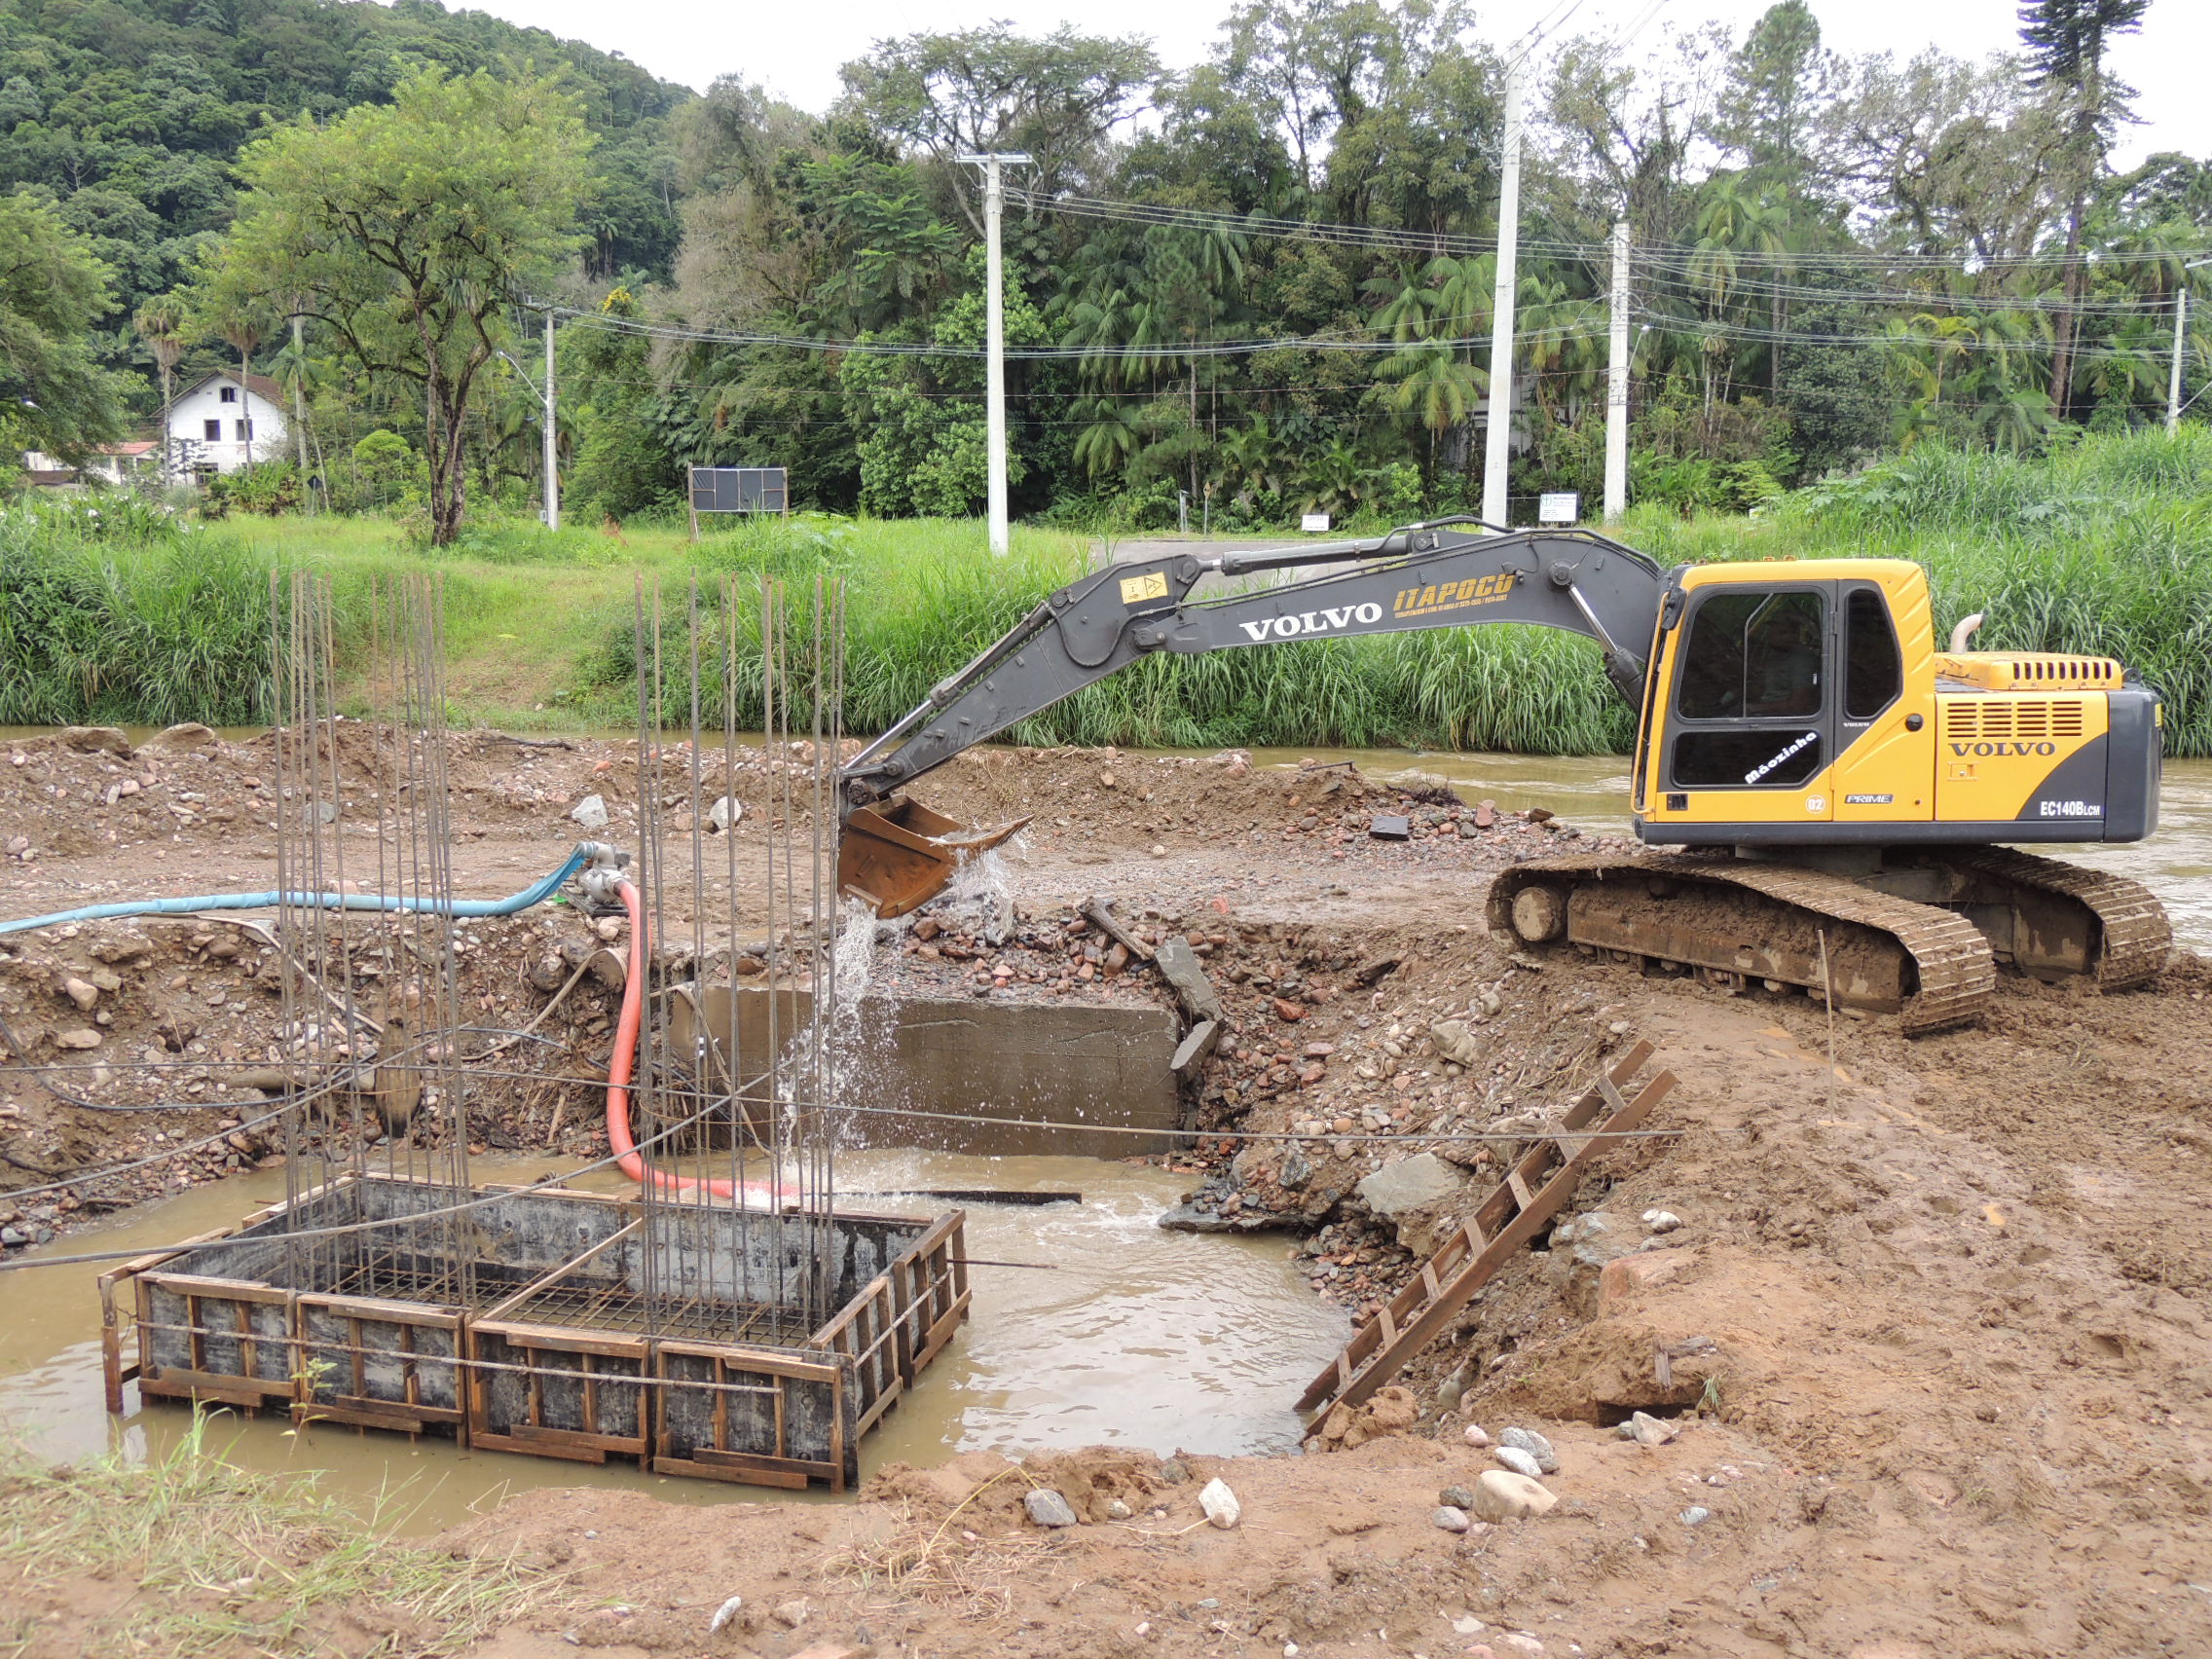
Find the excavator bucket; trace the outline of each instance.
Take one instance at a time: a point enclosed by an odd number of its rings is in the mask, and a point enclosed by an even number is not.
[[[891,918],[909,913],[942,891],[965,863],[1000,845],[1026,826],[1030,818],[975,830],[904,796],[896,796],[877,805],[854,809],[843,826],[838,854],[838,887],[841,894],[859,897],[872,904],[880,917]]]

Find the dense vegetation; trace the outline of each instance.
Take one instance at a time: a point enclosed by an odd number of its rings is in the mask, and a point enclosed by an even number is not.
[[[527,511],[537,484],[539,404],[501,350],[527,361],[537,325],[524,298],[563,300],[560,437],[571,511],[590,523],[675,511],[685,462],[788,464],[801,505],[886,517],[973,513],[983,497],[980,216],[967,150],[1024,149],[1007,226],[1015,512],[1072,525],[1198,523],[1276,528],[1304,509],[1396,520],[1470,508],[1486,416],[1507,53],[1451,0],[1237,0],[1207,61],[1173,72],[1139,38],[989,27],[879,41],[849,64],[834,107],[803,112],[763,94],[743,63],[696,99],[599,52],[421,0],[0,0],[0,188],[37,199],[109,269],[113,310],[93,307],[94,355],[150,367],[135,407],[196,367],[234,361],[272,370],[309,413],[306,465],[228,487],[240,506],[389,509],[446,542],[463,511]],[[2175,305],[2212,203],[2212,166],[2170,153],[2120,173],[2108,162],[2132,95],[2105,67],[2111,38],[2158,21],[2177,0],[2030,0],[2009,55],[1840,57],[1823,47],[1813,0],[1780,0],[1740,39],[1715,25],[1538,42],[1528,52],[1514,492],[1599,491],[1612,225],[1633,237],[1634,497],[1686,510],[1754,507],[1781,491],[1928,441],[2030,454],[2067,430],[2134,430],[2162,417]],[[306,241],[278,257],[232,229],[294,212],[276,152],[320,166],[426,73],[459,87],[480,69],[526,88],[555,68],[596,141],[584,171],[547,199],[548,235],[435,289],[480,296],[463,335],[480,362],[451,408],[406,367],[367,351],[314,293]],[[2212,333],[2187,340],[2191,387],[2212,372]]]
[[[0,0],[0,191],[46,202],[109,269],[116,302],[96,344],[110,366],[154,366],[152,344],[132,331],[129,318],[147,303],[189,281],[231,226],[237,206],[239,151],[267,124],[307,116],[325,121],[358,105],[384,103],[420,69],[563,72],[599,142],[595,185],[583,208],[583,273],[602,281],[667,274],[678,244],[668,117],[692,95],[609,54],[473,12],[450,12],[434,0]],[[181,373],[238,361],[238,351],[213,329],[186,342]],[[150,374],[140,382],[139,412],[156,408]]]
[[[543,729],[633,721],[633,571],[656,572],[673,650],[687,657],[688,583],[699,581],[709,663],[735,638],[741,711],[751,719],[756,577],[842,576],[849,596],[848,725],[879,730],[1084,564],[1083,538],[1026,529],[1009,560],[990,560],[972,522],[855,522],[809,516],[750,526],[693,546],[676,534],[635,533],[620,546],[594,533],[474,532],[445,555],[450,687],[457,717]],[[1666,562],[1867,553],[1921,558],[1935,577],[1938,628],[1981,608],[1990,645],[2106,652],[2136,669],[2166,694],[2168,753],[2212,756],[2212,432],[2193,426],[2180,433],[2089,438],[2039,459],[1966,453],[1932,443],[1846,481],[1791,493],[1758,517],[1639,509],[1624,535]],[[330,573],[341,599],[424,557],[391,532],[260,520],[183,534],[157,513],[106,517],[20,509],[0,518],[0,721],[249,719],[265,712],[267,571],[300,564]],[[1586,641],[1540,630],[1492,627],[1153,659],[1051,710],[1014,735],[1025,741],[1177,745],[1414,745],[1548,753],[1617,752],[1632,734]]]

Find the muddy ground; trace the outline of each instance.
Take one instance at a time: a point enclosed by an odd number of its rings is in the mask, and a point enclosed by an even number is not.
[[[512,1632],[490,1652],[972,1653],[1835,1655],[1858,1659],[2212,1652],[2212,1222],[2202,1197],[2212,1161],[2212,967],[2178,956],[2156,990],[2114,996],[2008,978],[1981,1026],[1915,1040],[1791,994],[1739,996],[1567,952],[1519,958],[1484,926],[1487,877],[1513,860],[1594,845],[1568,827],[1500,816],[1408,781],[1094,753],[995,751],[967,756],[917,792],[957,818],[1036,815],[1010,856],[1012,909],[990,894],[887,933],[875,983],[889,990],[1012,998],[1170,1000],[1155,973],[1081,922],[1072,906],[1103,895],[1143,944],[1184,934],[1225,999],[1229,1035],[1194,1089],[1193,1225],[1279,1228],[1323,1295],[1368,1309],[1490,1189],[1511,1143],[1456,1137],[1536,1131],[1636,1041],[1677,1080],[1641,1141],[1601,1157],[1553,1230],[1501,1272],[1377,1408],[1333,1423],[1303,1457],[1162,1460],[1111,1451],[885,1471],[853,1505],[674,1510],[642,1493],[549,1493],[521,1497],[450,1540],[560,1569],[595,1608]],[[284,969],[271,940],[234,923],[178,917],[0,937],[0,1012],[14,1035],[0,1074],[0,1213],[12,1241],[67,1232],[73,1218],[271,1156],[263,1093],[239,1080],[288,1058],[274,1016]],[[275,846],[267,747],[183,741],[128,754],[41,742],[0,748],[0,881],[11,916],[131,896],[272,885]],[[467,1054],[542,1014],[526,1078],[482,1078],[467,1102],[472,1144],[605,1150],[596,1113],[614,992],[580,967],[621,928],[548,907],[458,930]],[[515,890],[552,866],[581,833],[565,814],[589,793],[634,839],[641,765],[634,745],[531,749],[482,733],[455,740],[455,885],[474,896]],[[661,949],[741,973],[759,966],[758,881],[776,791],[757,758],[738,770],[737,894],[718,842],[692,895],[685,756],[646,762],[670,839]],[[1467,1425],[1538,1429],[1558,1448],[1552,1512],[1456,1533],[1433,1523],[1440,1494],[1497,1465]],[[1355,1190],[1378,1166],[1432,1153],[1425,1200],[1382,1216]],[[373,846],[378,781],[355,755],[341,819]],[[1022,1509],[1033,1484],[1062,1492],[1084,1524],[1043,1531]],[[1242,1502],[1235,1530],[1205,1525],[1198,1493],[1218,1475]],[[206,1103],[154,1120],[63,1104],[46,1086],[100,1104]],[[1641,1410],[1677,1431],[1653,1447],[1621,1438],[1616,1425]],[[1411,840],[1371,838],[1376,811],[1411,816]]]

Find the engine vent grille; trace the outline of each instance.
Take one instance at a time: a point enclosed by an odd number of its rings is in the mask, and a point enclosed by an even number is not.
[[[1950,702],[1945,705],[1944,736],[1970,740],[2036,740],[2081,737],[2084,728],[2084,709],[2080,701],[1993,697]]]

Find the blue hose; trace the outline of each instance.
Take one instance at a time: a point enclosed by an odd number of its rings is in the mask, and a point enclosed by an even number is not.
[[[581,843],[559,868],[528,888],[505,899],[487,901],[447,901],[370,894],[263,892],[220,894],[97,904],[14,921],[0,921],[0,935],[74,922],[138,915],[182,914],[213,909],[276,907],[280,903],[325,909],[426,912],[456,917],[483,917],[512,914],[546,901],[596,853],[595,843]]]

